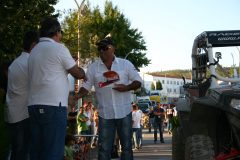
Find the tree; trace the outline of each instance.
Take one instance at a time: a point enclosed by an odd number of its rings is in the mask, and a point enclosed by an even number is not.
[[[0,47],[0,62],[4,60],[13,60],[21,54],[22,50],[22,41],[24,33],[29,30],[37,30],[41,24],[44,19],[51,16],[52,17],[57,18],[59,14],[53,14],[55,10],[52,5],[56,4],[58,0],[30,0],[26,1],[22,0],[0,0],[1,5],[0,8],[0,42],[1,40]]]
[[[155,86],[153,82],[151,85],[151,90],[155,90]]]
[[[89,2],[87,3],[88,9],[83,17],[81,17],[81,34],[80,53],[82,59],[90,58],[94,60],[94,58],[98,57],[98,52],[96,44],[100,39],[105,38],[108,34],[115,43],[116,48],[115,53],[116,57],[125,58],[127,55],[127,59],[132,62],[137,69],[150,64],[150,60],[146,56],[146,43],[144,38],[141,32],[138,32],[138,29],[132,29],[131,24],[124,14],[120,12],[119,8],[117,6],[113,6],[112,2],[106,1],[103,12],[101,12],[98,6],[91,8]],[[70,46],[73,39],[75,41],[77,37],[77,15],[77,10],[72,10],[67,13],[67,15],[61,25],[64,26],[64,32],[66,27],[66,33],[63,37],[63,43],[70,49],[70,53],[75,54],[77,50],[77,45]],[[92,36],[90,42],[90,32]],[[91,47],[91,53],[89,52]],[[75,31],[73,30],[75,27]],[[71,36],[68,34],[72,34]]]
[[[4,110],[6,106],[5,107],[5,103],[3,103],[2,89],[1,91],[0,89],[0,132],[1,130],[0,135],[0,151],[1,149],[0,159],[4,159],[6,156],[9,150],[10,146],[9,143],[10,145],[10,138],[8,134],[7,127],[7,122],[4,121],[4,116],[5,118],[4,112],[5,114]]]
[[[163,89],[162,86],[161,82],[158,80],[156,84],[156,89],[158,90],[162,90]]]

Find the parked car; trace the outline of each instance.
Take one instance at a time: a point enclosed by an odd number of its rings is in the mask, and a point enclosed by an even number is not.
[[[153,106],[151,101],[138,101],[138,104],[143,103],[148,103],[150,108],[151,107]]]
[[[149,103],[138,103],[138,109],[139,109],[144,113],[148,113],[149,111]]]
[[[151,100],[152,106],[155,107],[156,107],[156,101],[155,100]]]
[[[186,98],[185,94],[181,94],[180,93],[179,98]]]

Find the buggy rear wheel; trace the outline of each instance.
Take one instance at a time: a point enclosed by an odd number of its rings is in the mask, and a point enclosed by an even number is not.
[[[208,135],[207,137],[204,135],[194,135],[192,136],[187,138],[186,144],[185,155],[185,160],[215,160],[215,157],[213,145],[211,138]]]

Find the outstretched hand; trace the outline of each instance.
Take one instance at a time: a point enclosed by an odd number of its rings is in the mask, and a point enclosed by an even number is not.
[[[119,84],[117,85],[118,86],[111,88],[120,92],[124,92],[130,90],[127,88],[129,87],[123,84]]]
[[[72,57],[77,64],[78,58],[78,56],[76,55],[72,55]]]
[[[78,94],[72,97],[69,97],[68,100],[68,104],[72,107],[76,104],[76,100],[77,102],[79,98],[81,98]]]

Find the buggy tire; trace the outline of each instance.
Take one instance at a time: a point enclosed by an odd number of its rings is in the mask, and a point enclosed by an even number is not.
[[[201,135],[194,135],[192,136],[187,138],[186,144],[185,155],[185,160],[215,160],[215,157],[213,145],[211,138],[209,136]]]
[[[185,145],[182,143],[180,133],[180,129],[182,128],[178,127],[176,128],[174,128],[172,135],[172,160],[183,160],[185,156]]]

